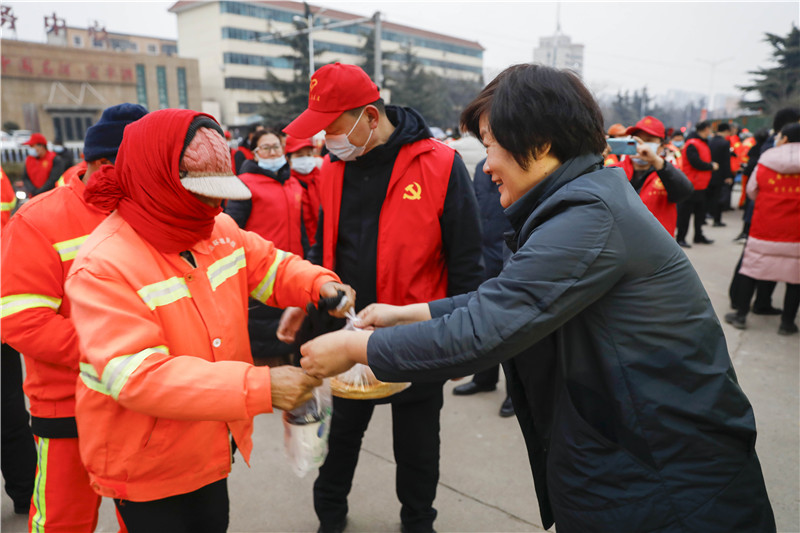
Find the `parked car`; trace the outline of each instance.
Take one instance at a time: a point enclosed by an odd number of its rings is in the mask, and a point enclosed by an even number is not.
[[[17,146],[21,146],[31,138],[32,132],[28,130],[14,130],[11,134],[12,140]]]

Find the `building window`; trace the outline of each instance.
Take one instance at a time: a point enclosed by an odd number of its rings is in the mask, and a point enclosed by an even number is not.
[[[179,108],[183,109],[187,109],[188,107],[187,84],[186,83],[186,71],[184,67],[177,67],[177,81],[179,104]]]
[[[173,56],[177,55],[177,46],[173,44],[162,44],[161,47],[161,54],[169,56]]]
[[[60,117],[53,117],[53,123],[55,136],[54,139],[63,139],[63,137],[62,122]]]
[[[158,46],[154,44],[148,44],[147,47],[147,53],[151,55],[157,55],[158,53]]]
[[[275,90],[273,86],[266,80],[262,79],[243,78],[235,77],[225,77],[225,89],[242,89],[247,90],[270,91]]]
[[[68,114],[62,113],[52,116],[54,131],[55,135],[54,139],[59,139],[63,142],[72,141],[83,141],[86,130],[93,124],[93,114],[89,112],[77,113],[72,112]]]
[[[167,88],[166,69],[164,66],[156,66],[157,83],[159,104],[159,109],[165,109],[169,107],[168,100]]]
[[[131,42],[130,50],[135,53],[138,53],[139,49],[138,43],[134,42]]]
[[[146,83],[145,68],[143,64],[136,64],[136,80],[137,100],[138,104],[148,108],[148,101],[147,96]]]
[[[259,107],[264,104],[259,103],[245,102],[238,102],[238,110],[239,114],[246,115],[255,114],[259,111]]]
[[[81,36],[79,35],[73,35],[72,39],[74,48],[75,47],[83,47],[83,40]]]

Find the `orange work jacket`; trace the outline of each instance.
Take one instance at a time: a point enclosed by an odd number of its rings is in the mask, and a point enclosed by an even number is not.
[[[2,233],[2,286],[0,290],[0,307],[2,311],[2,336],[5,341],[24,355],[26,371],[24,390],[29,399],[31,416],[47,419],[75,417],[75,383],[78,376],[79,349],[77,335],[71,319],[70,301],[63,291],[66,277],[81,245],[96,226],[106,217],[105,213],[85,202],[83,197],[84,185],[77,176],[71,176],[66,185],[34,197],[19,209]]]
[[[241,230],[227,214],[218,215],[211,236],[190,248],[196,267],[177,253],[160,253],[142,237],[115,211],[93,233],[81,249],[66,284],[80,341],[80,377],[78,381],[76,413],[81,456],[95,491],[104,496],[144,502],[193,491],[227,476],[231,465],[230,434],[234,438],[246,462],[250,459],[253,415],[272,411],[270,368],[253,366],[247,327],[247,304],[249,295],[272,307],[299,306],[318,300],[322,284],[339,279],[333,273],[279,249],[254,233]]]
[[[0,167],[0,228],[4,228],[11,216],[12,211],[16,207],[17,201],[15,192],[5,172]]]

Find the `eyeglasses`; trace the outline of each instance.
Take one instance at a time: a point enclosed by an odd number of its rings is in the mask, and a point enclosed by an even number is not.
[[[274,152],[281,153],[282,151],[282,147],[280,144],[276,144],[268,145],[264,144],[266,145],[261,145],[257,147],[257,150],[262,151],[266,153]]]

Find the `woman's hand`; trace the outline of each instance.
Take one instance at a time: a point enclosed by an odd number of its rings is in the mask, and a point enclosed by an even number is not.
[[[358,315],[360,321],[359,326],[363,328],[377,328],[407,324],[431,319],[429,307],[427,303],[417,304],[412,304],[404,306],[395,306],[386,304],[374,303],[363,309]]]
[[[317,337],[302,345],[300,350],[303,357],[300,362],[301,366],[309,375],[320,378],[334,376],[346,371],[356,363],[367,364],[367,343],[372,331],[344,331],[340,330]]]
[[[329,311],[329,314],[338,318],[344,318],[347,311],[353,307],[356,299],[356,292],[351,286],[336,282],[327,282],[320,287],[320,298],[329,298],[338,296],[338,291],[344,291],[346,300],[345,304],[340,308]]]

